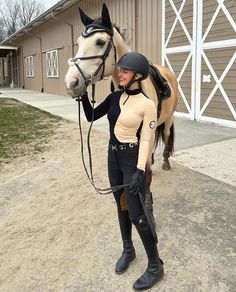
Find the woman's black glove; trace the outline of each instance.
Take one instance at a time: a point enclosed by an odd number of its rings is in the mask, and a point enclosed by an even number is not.
[[[140,193],[142,189],[143,189],[145,181],[145,172],[143,170],[137,169],[136,171],[131,178],[130,185],[129,184],[129,189],[130,193],[134,195],[138,195],[139,191]]]

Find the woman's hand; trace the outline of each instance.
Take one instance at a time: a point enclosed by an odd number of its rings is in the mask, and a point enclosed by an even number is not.
[[[145,173],[144,171],[137,168],[136,172],[135,172],[131,178],[130,185],[129,184],[129,189],[130,193],[134,195],[138,195],[138,194],[143,188],[143,186],[145,182]]]

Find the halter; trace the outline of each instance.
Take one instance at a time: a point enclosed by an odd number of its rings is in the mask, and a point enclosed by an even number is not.
[[[117,58],[116,47],[114,46],[113,39],[113,31],[107,29],[97,25],[88,25],[85,30],[82,34],[83,37],[86,38],[97,32],[105,32],[109,34],[110,35],[110,39],[106,48],[106,49],[102,55],[96,55],[84,57],[75,57],[68,60],[74,63],[74,64],[77,68],[83,78],[87,88],[89,82],[93,83],[93,78],[97,76],[101,69],[102,67],[102,73],[100,77],[100,81],[104,78],[105,66],[105,62],[111,50],[112,46],[114,47],[114,55],[115,63]],[[95,72],[89,77],[91,78],[86,78],[78,63],[78,60],[87,60],[96,59],[98,58],[102,59],[102,61],[99,65]]]
[[[95,88],[94,77],[96,77],[102,67],[101,81],[104,76],[105,66],[105,62],[113,45],[115,54],[114,53],[115,63],[117,58],[116,49],[113,42],[113,31],[106,28],[104,28],[99,25],[88,25],[82,35],[85,38],[97,32],[107,32],[111,36],[106,49],[102,55],[97,55],[85,57],[79,57],[69,59],[73,62],[82,76],[87,87],[91,80],[92,86],[92,106],[93,104],[92,118],[88,132],[87,139],[87,145],[88,149],[89,161],[90,175],[85,162],[84,155],[83,138],[81,122],[81,116],[80,114],[81,110],[80,103],[82,100],[80,96],[75,100],[78,101],[78,116],[80,133],[81,145],[81,150],[82,162],[87,176],[91,184],[97,192],[101,195],[105,195],[120,190],[126,186],[129,186],[129,184],[119,185],[107,188],[99,188],[95,185],[93,176],[92,161],[91,149],[90,144],[90,136],[93,123],[94,119],[94,114],[95,92]],[[77,62],[79,60],[86,60],[95,59],[100,57],[102,60],[101,64],[99,65],[97,69],[94,73],[90,78],[86,78]]]

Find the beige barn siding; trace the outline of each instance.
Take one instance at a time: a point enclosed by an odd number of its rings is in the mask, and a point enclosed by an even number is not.
[[[37,35],[39,33],[42,40],[42,45],[43,71],[43,75],[44,91],[46,92],[58,94],[65,95],[66,93],[64,86],[64,77],[67,69],[65,65],[66,61],[70,56],[68,46],[70,38],[69,26],[60,21],[55,19],[51,19],[43,24],[33,32]],[[54,49],[58,49],[59,77],[47,77],[46,58],[46,51],[56,50]]]
[[[23,64],[23,70],[22,74],[24,71],[23,80],[22,79],[24,88],[39,91],[41,91],[42,87],[42,82],[41,75],[42,77],[41,68],[41,57],[40,42],[37,38],[29,36],[26,35],[22,41],[21,44],[23,48],[22,55],[20,55],[24,58],[21,60],[21,67]],[[26,77],[26,57],[28,57],[29,56],[33,56],[34,66],[34,77]]]
[[[161,33],[161,16],[162,10],[161,1],[151,0],[137,0],[135,10],[136,17],[135,18],[135,31],[136,43],[135,50],[139,52],[144,54],[152,63],[157,64],[161,64],[161,54],[160,56],[162,38]]]
[[[30,32],[30,36],[25,35],[17,41],[20,47],[19,66],[21,68],[20,75],[20,84],[25,87],[23,88],[39,91],[43,90],[45,92],[66,95],[66,92],[64,86],[64,78],[67,68],[65,64],[67,59],[71,56],[67,50],[68,44],[68,32],[69,28],[64,24],[57,20],[53,19],[44,23],[40,26]],[[51,50],[55,49],[61,47],[58,51],[59,73],[59,77],[55,77],[51,78],[47,77],[46,59],[46,55],[44,51]],[[25,58],[30,55],[34,54],[34,77],[26,77],[26,67]],[[39,43],[41,38],[41,44]]]

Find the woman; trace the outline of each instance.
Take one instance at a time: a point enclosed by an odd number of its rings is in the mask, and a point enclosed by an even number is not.
[[[117,204],[118,216],[121,234],[123,242],[123,252],[115,267],[115,272],[120,274],[126,271],[130,262],[134,260],[136,256],[131,235],[132,223],[134,224],[140,236],[147,254],[148,260],[148,267],[142,276],[135,282],[133,286],[135,290],[145,290],[151,288],[156,282],[162,278],[164,274],[163,263],[159,256],[156,241],[152,233],[139,197],[139,192],[145,195],[145,167],[147,162],[149,151],[155,132],[157,115],[154,103],[142,93],[141,86],[141,80],[148,78],[149,66],[148,60],[142,55],[138,53],[130,52],[122,57],[117,64],[120,68],[119,77],[119,85],[124,88],[124,91],[117,91],[111,94],[99,105],[94,109],[94,121],[107,114],[110,128],[110,136],[108,154],[108,169],[109,179],[111,186],[126,185],[123,190],[114,192],[114,196]],[[87,120],[91,122],[92,116],[92,107],[88,99],[87,93],[82,98],[83,107]]]

